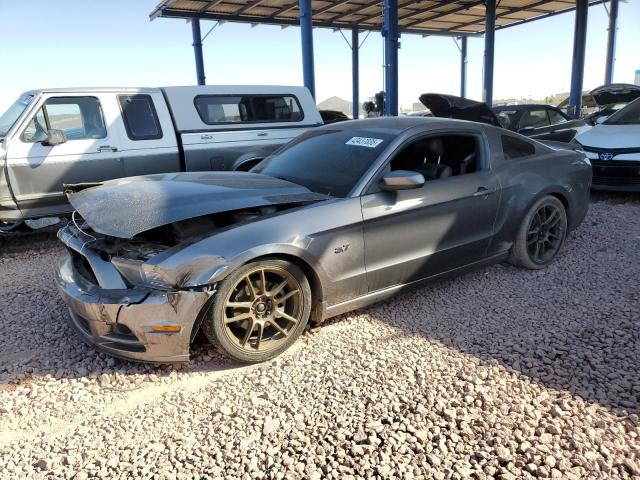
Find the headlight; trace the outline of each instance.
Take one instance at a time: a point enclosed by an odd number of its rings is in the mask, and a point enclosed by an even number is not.
[[[137,286],[157,288],[165,290],[174,287],[167,278],[165,272],[157,266],[149,265],[142,261],[119,257],[112,257],[111,262],[121,275],[130,283]]]

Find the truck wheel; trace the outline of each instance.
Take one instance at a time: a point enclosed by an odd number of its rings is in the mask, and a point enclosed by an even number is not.
[[[282,260],[264,260],[248,264],[231,274],[220,283],[207,317],[203,321],[202,330],[208,340],[233,359],[246,363],[262,362],[274,358],[292,345],[302,333],[308,321],[311,310],[311,290],[307,278],[298,266],[290,262]]]
[[[566,211],[561,201],[554,196],[548,195],[541,199],[532,206],[525,216],[512,248],[509,261],[513,264],[530,269],[539,269],[543,268],[553,261],[565,240],[567,229],[567,220]]]

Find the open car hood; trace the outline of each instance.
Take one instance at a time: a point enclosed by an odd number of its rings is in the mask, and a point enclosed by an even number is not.
[[[620,103],[628,103],[640,97],[640,86],[629,84],[623,84],[619,83],[617,84],[604,85],[593,90],[590,93],[594,99],[598,106],[602,106]]]
[[[495,114],[487,104],[464,98],[450,95],[430,93],[420,95],[419,99],[432,113],[435,117],[449,118],[479,122],[500,127],[502,126]]]
[[[312,192],[303,186],[264,175],[244,172],[191,172],[152,175],[126,178],[97,184],[65,185],[65,193],[71,204],[94,231],[110,236],[129,239],[143,232],[172,223],[201,216],[247,208],[319,201],[330,197]]]

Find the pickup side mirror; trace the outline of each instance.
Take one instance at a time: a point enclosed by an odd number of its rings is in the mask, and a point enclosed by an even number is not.
[[[384,176],[381,183],[381,188],[386,191],[394,191],[418,188],[422,187],[425,183],[425,177],[419,172],[403,170],[397,170],[389,173]]]
[[[56,129],[49,129],[47,132],[47,137],[42,143],[47,146],[54,146],[62,144],[66,142],[67,140],[63,131]]]
[[[532,134],[535,132],[535,128],[531,126],[526,126],[528,127],[519,128],[517,131],[517,133],[527,136]]]
[[[597,117],[595,121],[596,124],[601,124],[605,122],[608,118],[608,116],[603,115],[598,117]]]

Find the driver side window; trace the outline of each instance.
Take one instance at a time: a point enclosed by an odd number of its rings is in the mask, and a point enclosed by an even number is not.
[[[473,135],[453,135],[446,135],[432,136],[414,141],[401,150],[390,163],[390,171],[403,170],[415,171],[421,173],[424,177],[426,182],[467,174],[473,173],[481,169],[480,143],[479,138]]]
[[[94,97],[52,97],[47,100],[22,133],[21,138],[23,142],[28,143],[42,142],[46,140],[48,129],[62,130],[67,140],[101,139],[107,137],[107,132],[101,106],[98,99]]]

